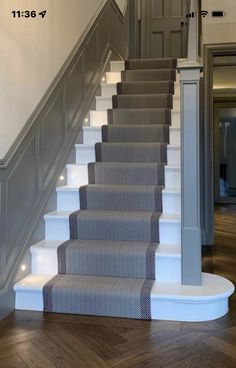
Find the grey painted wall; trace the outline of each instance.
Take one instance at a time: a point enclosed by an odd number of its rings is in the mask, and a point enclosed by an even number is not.
[[[35,231],[42,222],[42,218],[59,176],[73,147],[82,126],[83,119],[88,110],[109,59],[120,59],[126,56],[128,51],[128,9],[124,19],[114,0],[109,0],[106,4],[82,43],[79,41],[60,73],[57,77],[54,84],[46,93],[40,105],[36,109],[26,127],[18,139],[14,148],[8,155],[5,161],[1,161],[0,174],[0,318],[14,307],[14,296],[12,292],[12,286],[18,272],[20,263],[32,243]],[[38,237],[43,236],[42,232]]]

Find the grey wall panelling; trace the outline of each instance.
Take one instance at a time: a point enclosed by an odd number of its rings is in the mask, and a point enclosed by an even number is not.
[[[128,7],[124,18],[114,0],[108,0],[83,41],[79,41],[57,76],[13,145],[4,159],[0,161],[0,299],[0,318],[14,307],[14,295],[12,287],[18,273],[20,263],[32,243],[34,233],[40,223],[59,176],[69,156],[78,135],[81,130],[83,119],[88,110],[105,69],[110,59],[122,59],[126,57],[128,52]]]

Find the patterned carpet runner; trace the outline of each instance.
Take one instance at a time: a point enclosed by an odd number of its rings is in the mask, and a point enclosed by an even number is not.
[[[167,145],[169,141],[169,126],[171,122],[172,95],[174,90],[176,59],[146,59],[144,60],[126,60],[125,65],[126,70],[121,73],[122,82],[117,84],[117,95],[112,97],[113,109],[108,110],[108,125],[102,126],[102,143],[95,144],[96,162],[88,164],[89,184],[80,188],[80,209],[70,215],[70,239],[58,247],[58,261],[59,273],[45,285],[43,291],[45,312],[55,312],[146,319],[151,319],[151,307],[150,294],[157,273],[155,267],[155,255],[159,240],[159,219],[162,208],[162,189],[165,184],[164,177],[164,168],[167,161]]]

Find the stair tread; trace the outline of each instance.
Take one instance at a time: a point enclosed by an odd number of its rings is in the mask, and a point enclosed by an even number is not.
[[[58,187],[56,189],[57,192],[64,191],[74,191],[78,192],[80,187],[81,186],[73,186],[66,185]],[[163,191],[165,193],[173,193],[180,194],[180,188],[176,187],[169,187],[167,188],[163,188],[162,192]],[[95,187],[100,187],[98,186],[105,187],[103,186],[111,187],[109,186],[113,187],[116,185],[104,184],[105,185],[97,184],[87,184],[88,186]],[[124,185],[121,187],[131,187],[128,185]],[[141,185],[137,185],[136,187],[144,187]],[[145,188],[149,187],[146,184]],[[151,185],[150,187],[155,187]],[[135,187],[135,186],[132,185],[132,187]]]
[[[132,212],[140,214],[140,217],[150,216],[150,211],[123,211],[103,210],[99,210],[101,211],[95,210],[81,210],[81,212],[93,212],[94,214],[98,213],[100,217],[101,213],[101,212],[105,215],[116,213],[120,215],[122,213],[128,213],[132,214]],[[60,211],[56,210],[48,213],[44,215],[45,220],[46,219],[56,219],[54,218],[63,219],[68,219],[71,213],[76,212],[74,211]],[[178,214],[165,214],[161,213],[159,221],[166,222],[180,222],[181,216]]]
[[[97,131],[101,131],[101,126],[83,126],[83,130],[85,131],[90,130]],[[118,124],[113,126],[119,126],[123,127],[127,126],[134,127],[142,125],[140,124],[124,124],[120,125]],[[180,131],[180,128],[178,127],[174,127],[170,126],[169,129],[170,130],[175,130]],[[148,124],[145,126],[153,126],[152,124]],[[106,126],[105,124],[104,126]]]
[[[181,245],[163,244],[159,243],[158,246],[156,253],[156,256],[161,257],[181,257]],[[57,250],[58,247],[66,241],[62,240],[53,240],[45,239],[31,246],[31,251],[34,251],[38,252],[49,249]],[[117,244],[122,243],[122,241],[112,240],[102,240],[103,242],[111,244],[114,246]],[[84,241],[89,244],[94,242],[97,240],[87,240],[79,239],[78,242],[82,242]],[[141,241],[129,241],[129,243],[141,243],[139,242]],[[148,242],[141,242],[142,243],[150,243]]]
[[[202,286],[193,286],[183,285],[179,282],[162,282],[154,281],[153,287],[151,293],[151,298],[163,298],[180,300],[184,300],[188,299],[194,301],[214,300],[216,297],[221,298],[229,296],[234,292],[234,287],[232,283],[224,278],[220,276],[213,274],[202,273]],[[39,275],[30,274],[24,278],[14,285],[14,290],[20,290],[37,291],[41,293],[43,286],[55,275]]]

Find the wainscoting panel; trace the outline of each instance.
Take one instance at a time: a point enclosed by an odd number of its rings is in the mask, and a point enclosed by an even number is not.
[[[41,131],[40,154],[40,168],[42,173],[43,185],[44,190],[48,184],[50,180],[50,171],[55,172],[55,167],[59,158],[58,153],[63,148],[65,137],[66,128],[65,123],[66,119],[64,90],[63,85],[57,93],[53,101],[50,105],[48,110],[43,120]]]
[[[33,136],[26,147],[23,153],[12,170],[6,181],[6,211],[5,232],[6,236],[5,240],[6,244],[5,255],[5,262],[8,263],[10,259],[17,255],[19,250],[18,238],[20,237],[20,232],[36,199],[37,193],[37,174],[36,151],[36,138]]]
[[[84,87],[83,58],[83,54],[81,54],[76,62],[68,74],[68,85],[67,83],[68,97],[67,101],[68,105],[68,115],[69,129],[70,129],[74,119],[79,109],[84,97]]]
[[[19,269],[20,263],[32,244],[32,239],[39,223],[41,223],[47,204],[55,188],[59,176],[66,164],[78,135],[81,131],[84,118],[89,109],[109,60],[119,60],[127,57],[128,23],[128,7],[124,18],[114,0],[109,0],[103,7],[85,37],[78,42],[59,73],[28,121],[4,159],[0,161],[0,290],[11,291]],[[7,301],[0,301],[0,315],[2,315],[1,305],[6,309],[13,308],[13,299],[8,297],[12,304],[6,308]]]

